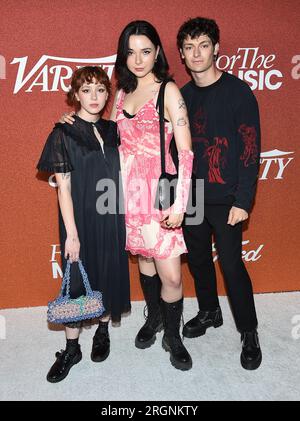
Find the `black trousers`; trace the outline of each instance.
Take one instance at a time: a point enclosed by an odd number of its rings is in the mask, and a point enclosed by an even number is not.
[[[234,226],[227,224],[228,216],[232,205],[204,205],[204,219],[201,225],[191,226],[184,225],[183,230],[188,252],[188,262],[190,270],[194,278],[196,294],[200,310],[205,311],[211,311],[216,309],[219,305],[215,268],[212,253],[212,233],[215,237],[216,246],[225,280],[226,287],[233,314],[237,328],[240,332],[254,330],[257,326],[257,321],[251,281],[241,256],[242,248],[242,223],[239,223]]]

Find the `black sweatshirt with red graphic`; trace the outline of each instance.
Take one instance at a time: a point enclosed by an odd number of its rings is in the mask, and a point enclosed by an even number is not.
[[[204,179],[205,204],[232,204],[247,211],[251,208],[255,193],[259,167],[260,147],[260,126],[258,105],[256,99],[249,86],[243,81],[231,74],[223,72],[220,78],[211,85],[199,88],[193,80],[186,84],[181,91],[187,107],[190,124],[194,154],[194,163],[193,172],[197,178]]]

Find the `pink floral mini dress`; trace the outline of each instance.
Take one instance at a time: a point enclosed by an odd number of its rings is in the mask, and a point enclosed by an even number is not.
[[[166,229],[162,227],[160,221],[170,213],[181,213],[185,212],[188,198],[193,158],[193,152],[189,150],[182,150],[178,155],[179,160],[178,179],[175,204],[166,211],[160,211],[154,207],[155,197],[159,178],[161,174],[159,116],[155,104],[156,96],[144,104],[142,108],[133,116],[127,114],[123,107],[125,92],[121,90],[118,94],[116,120],[121,140],[121,144],[119,148],[124,194],[126,233],[126,249],[135,255],[137,254],[149,258],[162,259],[173,258],[187,252],[183,235],[182,228]],[[176,169],[169,151],[169,147],[173,134],[172,122],[165,122],[166,171],[171,174],[176,174]]]

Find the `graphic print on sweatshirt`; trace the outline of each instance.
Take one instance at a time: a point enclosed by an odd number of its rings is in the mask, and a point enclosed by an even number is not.
[[[207,123],[207,116],[205,112],[202,107],[195,113],[193,120],[193,134],[197,134],[192,136],[193,142],[198,143],[202,143],[204,146],[204,151],[202,157],[208,164],[208,182],[213,183],[226,184],[225,180],[222,177],[221,173],[221,169],[225,168],[227,161],[225,155],[228,149],[228,141],[226,137],[214,137],[211,142],[205,137],[200,135],[206,135]],[[199,165],[195,161],[199,161],[195,159],[194,161],[196,165]],[[195,172],[197,171],[197,168],[194,168]]]
[[[193,131],[198,135],[204,134],[206,133],[207,125],[207,116],[203,108],[201,106],[200,109],[196,112],[192,121],[193,121]]]
[[[257,138],[257,134],[254,126],[248,126],[245,124],[241,124],[238,130],[238,131],[241,135],[244,143],[244,151],[242,155],[240,156],[240,160],[244,161],[244,166],[247,167],[252,164],[256,164],[257,162],[258,157]]]

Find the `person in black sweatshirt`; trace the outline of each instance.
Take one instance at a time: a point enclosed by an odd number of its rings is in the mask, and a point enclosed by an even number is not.
[[[199,306],[199,311],[196,317],[186,323],[183,329],[183,336],[192,338],[204,335],[208,327],[220,327],[223,323],[222,314],[219,304],[215,270],[212,254],[212,234],[214,234],[218,253],[226,284],[228,294],[237,328],[240,332],[242,344],[241,363],[245,369],[253,370],[259,367],[262,357],[257,331],[257,321],[251,281],[243,262],[241,254],[243,221],[247,219],[253,203],[258,175],[260,150],[260,128],[258,104],[249,86],[244,82],[231,74],[219,71],[216,66],[219,49],[219,28],[214,20],[198,17],[187,21],[180,27],[177,37],[177,43],[181,56],[192,78],[181,90],[188,112],[192,137],[194,154],[193,174],[196,179],[204,179],[204,219],[200,225],[184,225],[184,235],[188,251],[188,263],[195,282],[195,288]]]

